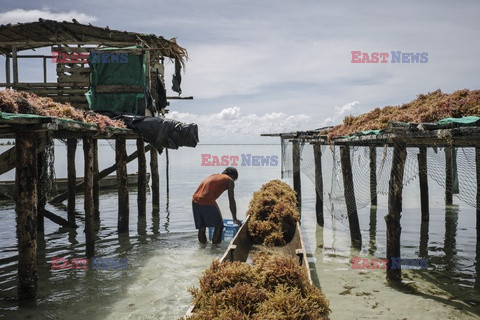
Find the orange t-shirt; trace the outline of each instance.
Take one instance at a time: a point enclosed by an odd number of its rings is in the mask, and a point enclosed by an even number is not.
[[[201,183],[196,190],[193,196],[193,202],[200,205],[214,205],[216,200],[224,191],[228,189],[228,181],[232,179],[232,178],[225,174],[212,174],[201,182]]]

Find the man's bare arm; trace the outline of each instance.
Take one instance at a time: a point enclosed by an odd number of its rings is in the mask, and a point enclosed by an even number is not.
[[[232,217],[235,223],[241,225],[241,223],[237,218],[236,202],[234,196],[234,182],[233,180],[229,180],[228,183],[228,193],[230,210],[232,214]]]

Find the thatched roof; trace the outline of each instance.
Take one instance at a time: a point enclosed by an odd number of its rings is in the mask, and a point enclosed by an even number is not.
[[[180,60],[183,64],[187,56],[186,50],[178,45],[174,39],[168,40],[156,35],[114,30],[94,26],[90,24],[88,25],[78,23],[75,19],[71,22],[39,19],[37,22],[0,25],[0,54],[9,54],[12,50],[12,46],[16,46],[17,51],[33,49],[59,44],[84,44],[110,46],[111,47],[129,46],[141,44],[151,48],[158,48],[163,56]]]

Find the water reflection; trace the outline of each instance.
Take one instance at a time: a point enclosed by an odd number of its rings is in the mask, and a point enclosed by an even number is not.
[[[137,222],[137,232],[139,236],[138,238],[141,243],[146,243],[147,227],[147,223],[146,218],[145,216],[141,217],[139,215]]]
[[[428,252],[429,232],[429,221],[427,220],[422,220],[421,222],[420,235],[419,256],[422,258],[427,258],[428,256]]]
[[[444,248],[446,268],[449,272],[455,270],[456,265],[455,264],[454,257],[457,253],[456,248],[456,235],[458,220],[458,206],[456,205],[446,206],[445,213],[445,227]]]
[[[168,172],[168,167],[167,170],[167,180],[166,199],[166,204],[165,208],[166,216],[166,220],[164,224],[164,227],[167,233],[169,232],[170,218],[169,199],[171,197],[169,197]],[[168,153],[167,156],[168,158]]]
[[[164,226],[165,230],[168,234],[169,231],[170,219],[170,213],[169,204],[168,195],[167,197],[166,206],[165,210],[166,214]]]
[[[476,274],[474,288],[476,291],[480,291],[480,241],[479,241],[480,239],[477,238],[476,251],[476,261],[475,259],[476,264],[475,268]]]
[[[160,211],[157,209],[153,209],[152,212],[152,225],[151,229],[153,234],[158,234],[160,233],[159,229],[160,225]]]
[[[370,211],[369,235],[370,236],[369,247],[369,254],[373,256],[375,253],[377,249],[376,242],[377,219],[377,206],[371,206]]]

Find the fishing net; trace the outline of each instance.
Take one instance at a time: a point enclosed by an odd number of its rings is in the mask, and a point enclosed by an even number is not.
[[[353,146],[349,148],[354,188],[354,199],[345,199],[340,152],[340,146],[322,145],[320,150],[322,154],[322,168],[324,191],[324,203],[333,213],[335,218],[343,219],[347,217],[346,204],[354,201],[358,210],[369,205],[371,200],[370,189],[370,146]],[[476,174],[475,148],[458,147],[452,149],[452,177],[446,180],[446,153],[444,147],[428,147],[427,152],[427,169],[429,182],[434,181],[445,189],[448,182],[452,184],[452,192],[457,199],[472,207],[476,207],[476,191],[477,187]],[[392,163],[398,159],[393,159],[393,147],[383,146],[385,147],[374,147],[376,152],[376,169],[377,187],[376,194],[388,195]],[[313,145],[308,142],[300,142],[300,172],[315,185],[315,163]],[[407,153],[403,178],[403,185],[405,186],[415,181],[419,174],[418,157],[420,148],[407,148]],[[281,142],[282,152],[281,168],[282,172],[282,178],[289,178],[293,177],[292,142],[283,138]]]

